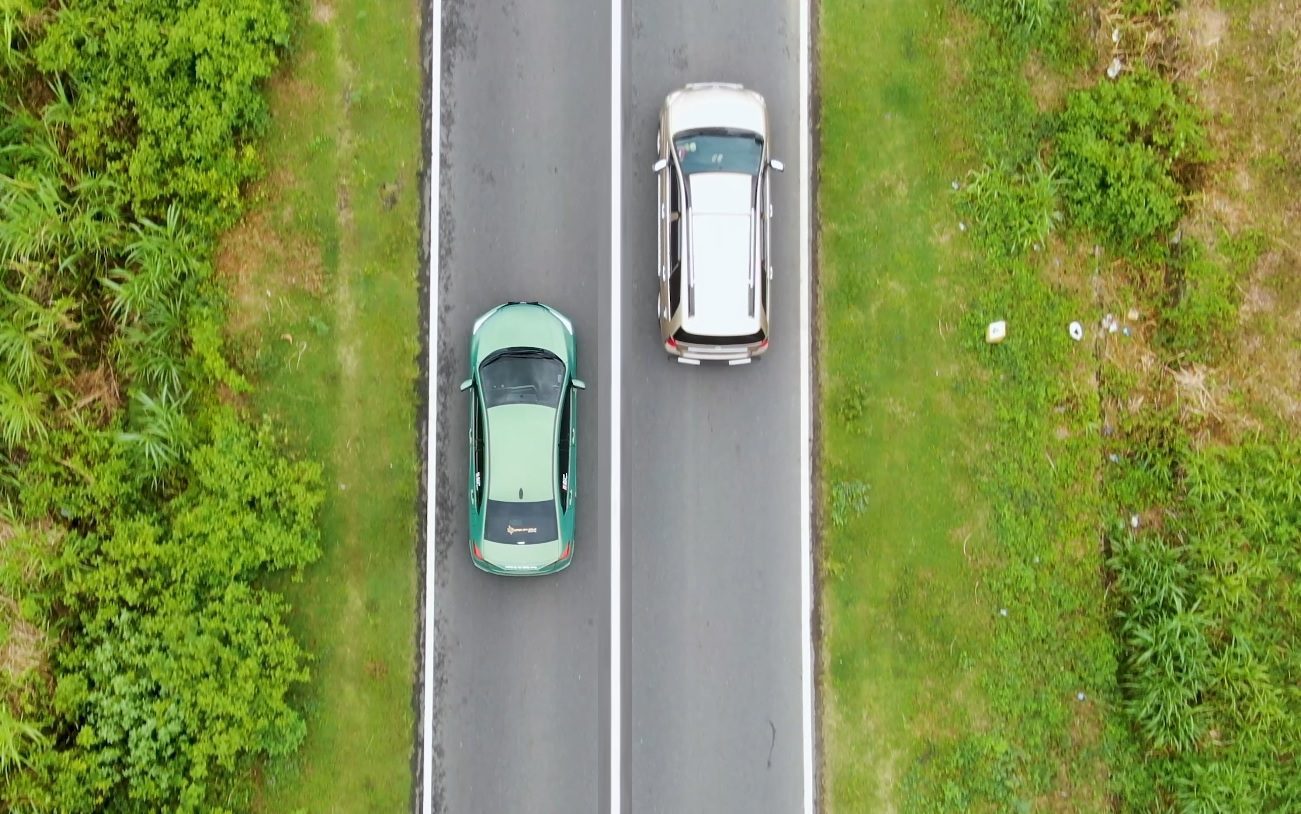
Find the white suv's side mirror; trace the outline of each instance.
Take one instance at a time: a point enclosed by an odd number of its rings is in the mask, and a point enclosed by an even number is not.
[[[586,386],[585,381],[577,379],[572,379],[571,382],[573,387],[578,390],[585,390]]]
[[[668,165],[668,158],[661,158],[654,163],[652,169],[654,173],[658,174],[664,171]]]
[[[461,391],[465,391],[469,389],[473,386],[473,379],[466,379],[461,383],[459,388]]]
[[[769,160],[769,166],[774,170],[778,172],[784,172],[784,164],[780,160],[774,159]]]

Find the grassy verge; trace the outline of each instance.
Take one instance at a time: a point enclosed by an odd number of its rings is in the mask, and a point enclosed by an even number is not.
[[[257,407],[293,429],[299,443],[326,466],[327,500],[323,514],[323,557],[300,584],[286,586],[295,632],[316,657],[311,685],[301,698],[307,709],[308,737],[302,750],[288,762],[264,767],[258,809],[266,812],[401,810],[409,801],[416,585],[414,504],[418,479],[413,398],[417,359],[418,168],[421,148],[420,110],[419,11],[414,3],[381,12],[362,0],[333,0],[309,5],[293,58],[271,85],[274,125],[262,148],[270,171],[250,212],[222,243],[219,266],[234,295],[230,331],[257,386]]]
[[[1115,431],[1106,486],[1111,515],[1138,521],[1107,525],[1125,718],[1143,760],[1115,767],[1117,790],[1128,810],[1289,811],[1301,806],[1301,783],[1292,763],[1301,743],[1295,721],[1301,712],[1295,652],[1301,643],[1301,564],[1301,449],[1295,441],[1301,422],[1295,391],[1299,339],[1297,274],[1301,261],[1287,225],[1300,211],[1293,190],[1301,147],[1294,124],[1301,111],[1301,50],[1292,21],[1298,8],[1256,0],[1249,2],[1185,2],[1172,15],[1130,23],[1179,46],[1143,56],[1171,75],[1208,114],[1206,129],[1215,153],[1195,182],[1176,245],[1159,264],[1125,257],[1111,265],[1113,303],[1124,297],[1139,318],[1129,342],[1111,342],[1100,360],[1105,416]]]
[[[992,262],[972,245],[973,227],[962,228],[951,185],[991,147],[1011,149],[1017,133],[1033,146],[1036,100],[1017,60],[996,49],[981,27],[942,2],[856,4],[828,1],[822,7],[823,151],[819,208],[822,227],[824,538],[824,690],[827,797],[831,811],[914,811],[1102,810],[1106,800],[1106,711],[1115,694],[1114,667],[1103,611],[1097,524],[1098,407],[1088,346],[1071,343],[1064,326],[1084,310],[1088,288],[1045,281],[1028,262]],[[986,348],[981,341],[986,321],[1006,318],[1015,333],[1004,345]],[[1066,267],[1087,268],[1088,259],[1043,246]],[[867,508],[855,514],[855,483],[867,485]]]
[[[834,810],[999,811],[1283,811],[1298,806],[1296,711],[1298,600],[1297,400],[1275,382],[1296,380],[1298,254],[1283,225],[1293,219],[1301,53],[1284,4],[1241,2],[1023,4],[962,0],[954,6],[824,3],[822,218],[824,321],[825,601],[824,684],[828,799]],[[987,347],[979,335],[994,318],[1009,321],[1008,341]],[[938,192],[947,176],[963,179],[953,203]],[[964,517],[960,557],[953,544],[956,515]],[[1086,327],[1076,342],[1064,330],[1073,319]]]
[[[957,227],[949,202],[953,135],[943,124],[945,55],[952,51],[940,2],[885,2],[866,5],[829,0],[821,6],[822,155],[820,170],[822,365],[823,540],[825,746],[829,812],[888,811],[898,807],[900,784],[927,753],[927,742],[982,720],[988,712],[976,682],[992,635],[993,614],[976,590],[964,554],[988,546],[987,511],[963,465],[978,431],[962,422],[971,405],[955,386],[966,373],[955,333],[963,318]]]

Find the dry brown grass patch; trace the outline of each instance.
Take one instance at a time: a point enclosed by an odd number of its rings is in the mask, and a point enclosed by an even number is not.
[[[1301,297],[1296,281],[1301,278],[1301,258],[1293,225],[1301,218],[1301,197],[1296,194],[1301,178],[1301,86],[1301,0],[1270,0],[1246,9],[1222,10],[1214,0],[1190,0],[1170,20],[1180,44],[1178,74],[1212,115],[1207,130],[1218,156],[1215,168],[1184,227],[1212,247],[1225,232],[1232,237],[1252,233],[1264,236],[1267,247],[1240,281],[1242,300],[1238,335],[1230,353],[1216,369],[1198,368],[1174,372],[1174,384],[1184,418],[1197,430],[1233,437],[1260,429],[1262,417],[1279,418],[1294,431],[1301,430]]]
[[[44,671],[47,648],[47,638],[44,631],[23,618],[17,601],[0,593],[0,620],[8,629],[7,637],[0,646],[0,671],[12,685],[21,684],[31,673]]]
[[[101,421],[106,421],[118,412],[122,404],[120,389],[112,366],[102,363],[94,369],[81,371],[74,376],[72,391],[76,409],[85,416],[87,407],[94,405]]]
[[[283,297],[293,291],[319,295],[325,290],[324,263],[320,245],[291,227],[292,209],[283,204],[278,212],[275,204],[284,199],[276,193],[286,183],[284,179],[273,176],[264,182],[265,204],[246,214],[239,224],[224,234],[218,247],[215,268],[237,306],[230,310],[229,330],[236,335],[247,333],[261,320],[259,315],[279,309]],[[266,274],[263,269],[277,269],[277,274]]]
[[[42,628],[24,617],[19,599],[0,590],[0,622],[8,632],[0,642],[0,673],[5,679],[0,685],[20,689],[33,675],[42,676],[48,684],[49,672],[47,657],[49,638]],[[26,526],[15,526],[0,516],[0,551],[16,568],[20,585],[36,586],[41,579],[45,561],[50,557],[63,538],[59,528],[46,523]]]

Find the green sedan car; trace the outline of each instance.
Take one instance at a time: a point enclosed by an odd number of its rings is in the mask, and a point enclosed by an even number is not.
[[[461,384],[461,391],[470,390],[469,535],[472,563],[493,575],[529,576],[559,572],[571,563],[574,551],[577,455],[577,392],[586,385],[575,377],[576,346],[571,322],[557,310],[535,302],[509,302],[490,311],[475,321],[470,348],[471,377]]]

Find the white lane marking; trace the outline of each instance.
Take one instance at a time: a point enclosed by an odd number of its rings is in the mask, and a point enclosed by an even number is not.
[[[441,101],[441,0],[431,0],[431,38],[430,149],[428,177],[430,188],[429,218],[430,224],[428,295],[428,361],[426,439],[425,611],[423,645],[423,690],[421,744],[422,814],[433,814],[433,736],[435,623],[436,506],[435,499],[437,478],[436,465],[437,426],[438,345],[439,238],[441,215],[440,189]]]
[[[811,428],[810,245],[810,208],[809,193],[811,163],[809,134],[810,0],[801,0],[799,11],[799,96],[800,118],[799,143],[800,165],[800,221],[799,225],[800,259],[800,404],[801,594],[802,710],[804,814],[814,814],[816,797],[814,765],[814,739],[812,615],[811,479]]]
[[[610,81],[611,169],[610,208],[611,213],[610,270],[610,369],[609,373],[610,411],[610,614],[610,743],[609,747],[610,797],[609,814],[622,814],[622,640],[621,565],[621,302],[622,204],[622,0],[611,0],[611,77]]]

